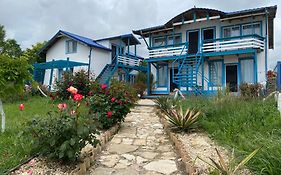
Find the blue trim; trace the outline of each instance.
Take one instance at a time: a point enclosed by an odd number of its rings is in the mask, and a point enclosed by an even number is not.
[[[265,77],[267,78],[265,78],[267,82],[268,63],[268,49],[267,51],[268,47],[268,13],[266,9],[266,20],[265,24],[266,22],[265,26],[266,30],[265,28]]]
[[[157,87],[162,88],[168,88],[168,74],[169,70],[168,72],[169,68],[168,70],[168,64],[164,63],[162,64],[157,64],[156,72],[158,72],[156,74],[157,78],[156,79],[156,83]],[[167,71],[166,74],[166,80],[165,78],[166,82],[165,81],[166,85],[160,86],[159,83],[159,70],[160,68],[164,68],[165,66]]]
[[[150,49],[157,48],[167,47],[172,46],[184,44],[182,42],[182,33],[175,33],[173,34],[168,34],[156,36],[150,37]],[[164,38],[164,43],[165,41],[164,45],[158,46],[154,46],[155,40],[155,39],[159,39],[160,38]],[[179,43],[175,44],[175,38],[176,36],[180,36],[181,43]],[[168,44],[168,38],[172,36],[173,38],[173,44],[169,44],[168,46],[167,42]]]
[[[254,49],[246,49],[242,50],[234,50],[230,51],[216,52],[211,52],[203,53],[203,56],[207,57],[214,56],[222,56],[226,55],[241,54],[250,53],[254,53],[257,51]]]
[[[90,75],[90,71],[91,61],[92,52],[92,48],[91,46],[89,53],[89,57],[88,55],[89,59],[88,71],[88,75]]]
[[[170,94],[170,92],[168,91],[159,91],[155,90],[150,93],[155,94],[160,94],[158,95],[162,94],[160,95]]]
[[[254,82],[257,83],[258,81],[258,73],[257,68],[258,70],[257,65],[257,51],[255,51],[254,56],[254,73],[255,77]]]
[[[240,84],[239,80],[240,82],[240,78],[239,75],[240,77],[239,69],[240,65],[239,67],[239,62],[235,62],[231,63],[225,63],[224,66],[224,73],[225,71],[224,75],[225,79],[224,77],[224,87],[226,87],[226,73],[225,69],[226,71],[226,66],[236,65],[237,67],[237,91],[239,91]]]
[[[278,61],[277,64],[277,90],[281,90],[281,61]]]
[[[54,68],[52,67],[51,69],[49,83],[49,92],[51,89],[52,82],[53,76],[53,72]],[[52,62],[52,66],[55,60],[53,58]]]
[[[151,67],[151,63],[148,63],[147,66],[147,95],[150,95],[151,93],[151,87],[150,89],[151,85],[151,81],[150,83],[151,79],[150,81]]]

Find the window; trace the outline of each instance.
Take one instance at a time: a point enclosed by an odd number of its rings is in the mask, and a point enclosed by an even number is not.
[[[209,63],[209,74],[211,83],[215,86],[222,86],[223,82],[222,84],[222,69],[223,65],[222,61],[213,61]]]
[[[76,53],[77,51],[77,42],[73,40],[67,40],[66,43],[66,53]]]
[[[240,26],[233,26],[231,27],[224,27],[223,30],[223,38],[229,37],[240,36]]]
[[[171,35],[167,37],[167,45],[177,45],[181,44],[182,40],[181,39],[181,35],[174,35],[176,36]]]
[[[261,24],[259,23],[255,23],[251,24],[247,24],[242,26],[242,34],[245,35],[249,35],[254,34],[261,35]]]
[[[64,71],[62,70],[64,69],[58,69],[58,80],[60,81],[62,79]]]
[[[158,84],[157,82],[158,87],[166,87],[168,83],[167,76],[168,70],[168,66],[166,65],[158,65],[157,74],[158,72],[157,78],[158,76],[158,82],[157,80]]]
[[[157,37],[159,38],[154,38],[153,41],[153,47],[157,47],[164,46],[166,45],[166,41],[165,43],[166,40],[165,37]]]
[[[254,60],[252,59],[248,59],[244,60],[240,60],[241,77],[241,82],[244,83],[254,83]]]

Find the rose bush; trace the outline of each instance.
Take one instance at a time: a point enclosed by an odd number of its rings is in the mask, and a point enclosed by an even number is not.
[[[59,159],[65,161],[74,161],[79,157],[81,150],[86,146],[87,142],[95,147],[99,142],[96,138],[96,136],[98,133],[96,126],[93,120],[86,116],[81,115],[79,111],[80,104],[84,97],[76,88],[72,87],[67,89],[72,94],[68,103],[69,104],[63,103],[58,104],[58,110],[49,113],[49,118],[42,118],[34,119],[27,124],[27,128],[26,132],[31,135],[33,142],[33,151],[49,157],[55,159]]]
[[[90,114],[92,115],[94,120],[95,120],[99,123],[98,126],[103,129],[107,129],[111,127],[117,123],[123,121],[125,116],[130,112],[130,109],[133,105],[137,99],[136,91],[132,88],[124,83],[113,80],[109,88],[106,84],[100,86],[100,88],[94,90],[96,91],[91,93],[92,95],[89,99],[90,110]]]

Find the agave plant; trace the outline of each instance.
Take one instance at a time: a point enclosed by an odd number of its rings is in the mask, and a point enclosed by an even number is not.
[[[174,103],[175,103],[173,100],[168,97],[160,97],[156,99],[156,103],[157,107],[167,115],[169,114],[170,110],[174,107]]]
[[[169,109],[167,116],[168,118],[169,123],[172,125],[172,129],[178,130],[181,131],[187,131],[193,128],[197,122],[200,116],[202,116],[201,112],[199,110],[195,109],[186,109],[186,111],[183,111],[182,106],[181,106],[178,108]]]
[[[243,166],[256,155],[261,148],[262,147],[260,147],[256,149],[245,158],[239,163],[235,163],[234,153],[233,151],[232,156],[229,164],[228,162],[228,165],[221,155],[217,149],[215,148],[217,154],[219,158],[218,162],[211,158],[208,158],[211,160],[212,164],[204,160],[199,157],[198,158],[212,167],[216,169],[215,170],[219,171],[219,174],[226,175],[236,175],[242,167]]]

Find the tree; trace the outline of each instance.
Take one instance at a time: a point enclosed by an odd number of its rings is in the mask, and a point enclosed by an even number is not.
[[[23,53],[23,57],[24,57],[28,60],[29,64],[40,63],[45,62],[45,58],[42,57],[38,54],[39,52],[43,47],[46,43],[46,41],[42,42],[39,42],[34,45],[31,46],[31,48],[27,48]]]
[[[13,59],[18,58],[21,56],[22,52],[20,46],[15,39],[5,39],[6,37],[6,33],[3,25],[0,25],[0,54],[2,55],[6,55]]]
[[[5,98],[9,97],[11,95],[18,95],[22,92],[23,92],[26,79],[27,80],[31,80],[31,75],[28,70],[30,66],[25,58],[22,57],[13,59],[10,57],[6,55],[0,55],[0,113],[2,116],[2,132],[6,131],[5,130],[5,114],[3,108],[2,99]]]

